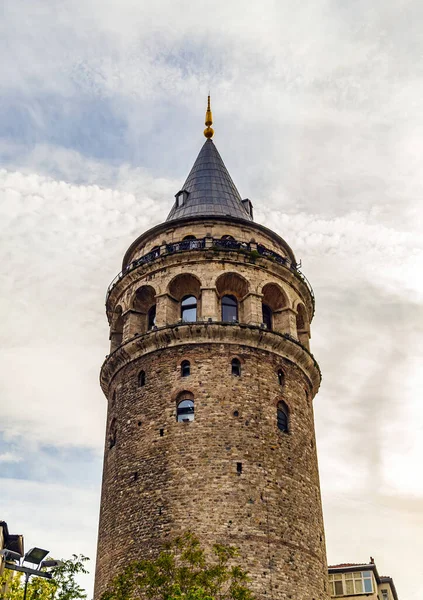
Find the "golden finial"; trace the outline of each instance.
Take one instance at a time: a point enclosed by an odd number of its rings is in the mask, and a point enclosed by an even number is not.
[[[213,137],[214,131],[211,127],[213,121],[212,120],[212,114],[210,106],[210,95],[208,95],[208,102],[205,120],[206,129],[204,131],[204,136],[209,139]]]

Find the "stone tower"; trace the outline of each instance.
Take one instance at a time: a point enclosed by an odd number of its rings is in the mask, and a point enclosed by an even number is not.
[[[241,198],[211,138],[211,113],[208,107],[205,134],[207,138],[165,222],[140,235],[125,253],[122,271],[108,289],[106,306],[110,327],[111,350],[101,369],[101,385],[108,401],[108,408],[96,575],[95,596],[97,600],[109,582],[129,561],[154,555],[164,541],[186,530],[193,530],[207,546],[217,541],[239,547],[242,564],[252,576],[252,588],[260,599],[327,600],[327,571],[312,402],[320,383],[320,370],[309,349],[310,323],[315,309],[312,289],[297,268],[296,258],[287,243],[271,230],[254,222],[251,201]]]

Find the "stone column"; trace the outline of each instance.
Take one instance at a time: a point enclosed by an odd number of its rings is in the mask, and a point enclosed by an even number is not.
[[[273,329],[278,332],[288,334],[297,339],[298,339],[297,333],[296,322],[296,313],[290,308],[285,308],[273,312]]]
[[[215,287],[201,287],[201,315],[199,315],[203,320],[207,320],[211,318],[215,321],[220,321],[220,316],[218,313],[218,301],[216,289]]]
[[[258,293],[253,292],[249,292],[243,299],[241,303],[242,307],[241,315],[239,319],[248,324],[259,325],[263,322],[262,307],[262,301],[263,295]]]

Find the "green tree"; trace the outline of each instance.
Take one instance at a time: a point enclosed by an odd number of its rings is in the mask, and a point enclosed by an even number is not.
[[[52,579],[47,579],[35,576],[30,577],[27,588],[27,600],[84,600],[87,596],[85,590],[80,586],[76,580],[77,575],[87,573],[86,564],[89,559],[82,555],[74,555],[69,559],[63,560],[61,565],[51,570],[53,577]],[[9,570],[5,570],[4,574],[0,579],[0,598],[6,600],[23,600],[24,596],[25,576],[21,573]]]
[[[188,532],[166,545],[157,558],[135,561],[113,580],[107,591],[103,594],[101,600],[254,600],[254,596],[248,586],[249,579],[245,570],[233,563],[239,552],[234,547],[217,544],[213,546],[211,556],[202,548],[198,539],[193,533]]]

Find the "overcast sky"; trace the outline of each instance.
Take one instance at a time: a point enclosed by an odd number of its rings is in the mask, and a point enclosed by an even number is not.
[[[393,576],[401,600],[423,599],[423,418],[422,333],[423,299],[421,221],[423,126],[423,3],[419,0],[312,0],[210,1],[146,0],[3,0],[0,24],[0,72],[2,93],[0,116],[1,341],[0,420],[0,517],[8,522],[11,533],[24,533],[27,545],[45,545],[56,557],[82,552],[90,556],[94,568],[106,403],[98,384],[99,367],[108,351],[108,327],[104,309],[105,288],[119,270],[124,251],[142,231],[164,220],[200,149],[207,93],[211,89],[216,144],[242,196],[253,200],[256,221],[274,229],[292,246],[314,288],[317,303],[310,344],[323,372],[323,385],[314,403],[329,563],[376,561],[380,573]],[[85,580],[91,595],[92,580]]]

